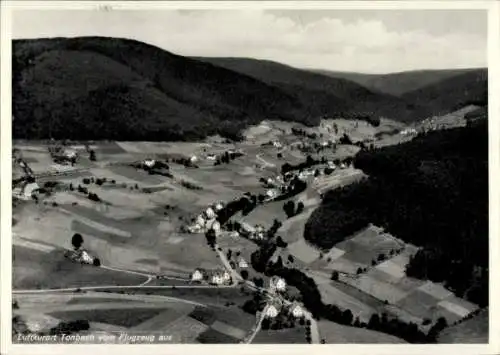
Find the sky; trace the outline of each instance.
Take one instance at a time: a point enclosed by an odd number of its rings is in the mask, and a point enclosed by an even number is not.
[[[271,60],[301,68],[370,73],[384,73],[423,69],[444,69],[478,67],[487,67],[487,12],[482,10],[261,10],[257,9],[241,10],[174,10],[170,9],[97,11],[93,10],[25,10],[15,9],[13,13],[12,37],[16,39],[26,38],[97,36],[129,38],[145,42],[180,55],[208,57],[242,57]]]

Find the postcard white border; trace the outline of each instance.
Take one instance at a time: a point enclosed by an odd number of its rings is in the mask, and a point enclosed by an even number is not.
[[[75,355],[92,353],[96,355],[109,353],[124,354],[139,354],[148,353],[171,354],[181,353],[185,354],[214,353],[224,355],[239,352],[247,354],[301,354],[312,351],[316,354],[347,353],[351,355],[362,354],[427,354],[431,353],[454,354],[500,354],[500,346],[499,301],[500,297],[499,283],[500,279],[499,206],[500,189],[498,185],[500,141],[499,137],[500,89],[500,29],[499,25],[500,3],[496,1],[435,1],[274,1],[270,2],[246,1],[135,1],[131,2],[121,1],[1,1],[1,8],[1,111],[1,150],[1,185],[1,236],[0,241],[1,263],[1,317],[0,354],[62,354],[71,353]],[[102,6],[110,6],[114,9],[209,9],[257,8],[264,9],[433,9],[484,9],[488,12],[489,117],[490,237],[490,343],[483,345],[306,345],[127,345],[23,345],[11,344],[11,182],[11,50],[11,11],[16,8],[33,9],[96,9]]]

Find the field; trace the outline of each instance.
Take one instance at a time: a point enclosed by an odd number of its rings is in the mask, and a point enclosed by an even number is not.
[[[350,309],[360,320],[367,322],[372,314],[385,312],[407,321],[417,323],[423,330],[428,330],[429,326],[421,324],[427,319],[434,323],[439,317],[444,317],[450,325],[477,309],[476,305],[456,297],[442,286],[433,282],[414,279],[405,275],[405,267],[410,257],[418,250],[415,246],[404,243],[374,226],[370,226],[339,243],[321,258],[314,258],[314,251],[304,254],[309,247],[303,241],[299,252],[294,255],[300,256],[310,270],[306,273],[316,281],[324,302],[334,304],[343,309]],[[339,272],[339,281],[331,281],[331,275],[334,270]],[[297,243],[292,244],[292,252],[296,247]],[[378,260],[383,253],[384,259]]]
[[[466,320],[459,324],[447,328],[440,333],[438,337],[438,343],[443,344],[464,344],[471,343],[480,344],[489,342],[489,321],[488,310],[482,310],[478,314],[467,320]]]
[[[253,344],[307,344],[305,331],[303,327],[296,326],[293,328],[274,330],[269,329],[267,330],[260,330],[257,334],[252,343]]]
[[[406,342],[399,338],[382,333],[364,329],[350,327],[327,321],[319,321],[318,324],[321,338],[325,339],[327,344],[358,344],[362,343],[367,344],[401,344]]]
[[[41,295],[18,295],[14,296],[20,306],[14,313],[39,328],[43,326],[47,329],[56,325],[61,321],[89,320],[90,326],[89,332],[100,331],[126,331],[131,335],[140,335],[146,332],[153,334],[167,334],[173,336],[170,342],[179,343],[237,343],[246,336],[250,328],[255,325],[255,317],[234,306],[205,306],[192,304],[182,299],[174,299],[156,295],[134,295],[98,292],[86,292],[88,293]],[[41,324],[42,319],[45,325]]]
[[[195,343],[239,343],[256,323],[255,316],[244,312],[240,307],[252,297],[252,292],[242,288],[194,286],[186,280],[196,268],[221,269],[223,265],[218,254],[209,248],[204,233],[190,234],[182,232],[182,228],[192,223],[194,218],[214,202],[227,202],[239,198],[246,192],[257,194],[266,192],[259,182],[260,177],[274,176],[284,162],[295,164],[303,162],[306,156],[296,149],[258,145],[274,138],[285,144],[295,143],[299,140],[289,132],[291,128],[273,121],[247,131],[258,144],[247,141],[241,144],[189,143],[113,142],[94,144],[98,161],[90,161],[82,145],[73,146],[83,154],[72,173],[38,178],[40,184],[55,180],[61,184],[52,193],[40,196],[40,202],[26,201],[13,207],[13,289],[81,288],[98,285],[100,292],[40,297],[27,295],[19,313],[28,318],[36,313],[52,326],[60,320],[88,319],[91,323],[90,332],[127,330],[139,332],[158,331],[172,336],[172,342]],[[302,270],[316,282],[323,301],[351,311],[361,321],[368,322],[372,314],[384,312],[415,323],[425,330],[424,320],[436,321],[442,315],[450,324],[477,310],[476,306],[456,297],[440,285],[405,277],[405,265],[417,249],[374,226],[363,229],[326,252],[309,245],[303,237],[305,223],[321,201],[320,195],[327,190],[349,184],[365,176],[359,171],[350,168],[308,180],[308,189],[288,200],[304,203],[304,211],[288,219],[282,207],[287,200],[265,203],[243,217],[239,211],[232,219],[270,228],[275,219],[283,223],[277,233],[289,246],[278,251],[285,264]],[[398,343],[399,339],[362,329],[346,327],[327,322],[320,322],[321,337],[328,343]],[[197,155],[199,168],[186,167],[169,161],[173,178],[150,174],[127,165],[142,159]],[[231,261],[237,265],[240,257],[249,262],[258,245],[248,240],[222,232],[216,241],[223,252],[232,251]],[[76,264],[63,257],[64,250],[72,248],[71,238],[74,233],[82,234],[86,250],[101,260],[102,267]],[[304,329],[297,327],[292,329],[259,331],[253,343],[305,343]],[[53,169],[46,147],[39,143],[17,145],[32,168],[38,173]],[[341,131],[354,133],[353,138],[369,139],[378,133],[397,129],[389,123],[375,129],[361,122],[335,121]],[[205,156],[235,148],[242,148],[246,155],[216,166]],[[332,159],[354,155],[359,147],[340,145],[336,148],[323,154]],[[93,201],[76,189],[79,185],[98,195],[101,201]],[[247,267],[249,279],[267,277]],[[339,271],[338,281],[331,280],[332,271]],[[327,138],[332,135],[321,128],[318,132]],[[103,185],[96,184],[96,178],[107,178]],[[199,188],[190,188],[180,182],[189,182]],[[155,279],[156,274],[164,275],[167,279]],[[145,284],[150,287],[129,288]],[[84,182],[84,176],[93,180]]]
[[[143,276],[108,270],[87,265],[81,265],[73,263],[64,258],[62,250],[55,249],[53,252],[47,253],[36,250],[18,246],[14,246],[13,251],[13,288],[18,289],[75,288],[89,286],[112,285],[122,286],[131,285],[139,285],[147,280]]]

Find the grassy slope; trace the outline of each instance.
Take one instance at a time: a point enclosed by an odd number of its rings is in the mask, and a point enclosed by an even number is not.
[[[397,337],[383,333],[361,328],[351,327],[327,321],[319,321],[318,324],[319,325],[320,337],[325,339],[327,343],[333,344],[352,343],[365,343],[397,344],[406,343],[405,341]]]
[[[343,78],[357,83],[377,92],[387,93],[395,96],[399,96],[404,94],[447,79],[468,72],[478,71],[478,69],[455,69],[451,70],[420,70],[403,72],[386,74],[367,74],[347,72],[339,72],[323,70],[315,70],[315,72],[335,78]]]
[[[438,343],[447,344],[472,343],[488,343],[489,324],[488,314],[488,310],[483,310],[477,315],[457,325],[447,328],[440,333],[438,337]]]

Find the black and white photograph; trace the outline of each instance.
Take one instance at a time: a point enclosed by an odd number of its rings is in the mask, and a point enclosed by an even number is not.
[[[376,8],[376,1],[354,8],[315,7],[255,6],[226,2],[218,7],[130,6],[124,1],[78,5],[70,1],[51,2],[51,6],[23,6],[21,2],[10,2],[11,97],[2,96],[2,103],[11,101],[11,109],[1,121],[11,127],[11,145],[1,144],[12,174],[8,200],[10,215],[5,216],[2,201],[2,223],[10,223],[9,298],[12,345],[134,344],[208,344],[297,345],[380,344],[388,345],[489,344],[492,340],[490,304],[492,297],[489,167],[488,66],[488,2],[477,8]]]

